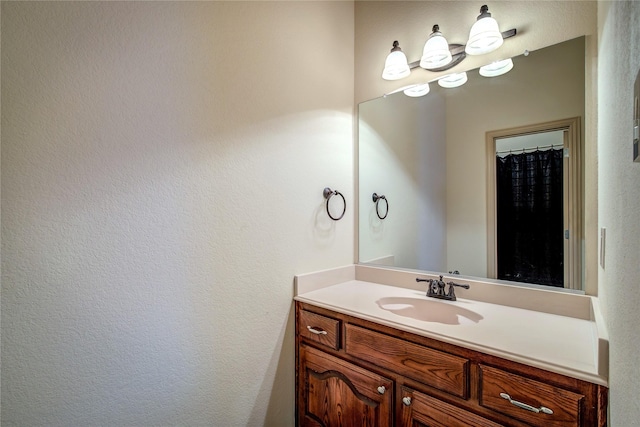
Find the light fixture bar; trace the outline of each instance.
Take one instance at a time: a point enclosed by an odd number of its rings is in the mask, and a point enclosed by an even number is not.
[[[434,72],[445,71],[459,64],[466,56],[465,49],[466,45],[456,44],[449,44],[449,49],[451,53],[453,58],[451,62],[445,66],[438,68],[428,70]],[[503,39],[511,38],[517,34],[517,30],[515,28],[501,32]],[[412,69],[420,67],[420,60],[408,63],[409,69]]]
[[[512,29],[504,31],[501,33],[504,40],[505,39],[512,37],[516,35],[517,31],[515,28]]]

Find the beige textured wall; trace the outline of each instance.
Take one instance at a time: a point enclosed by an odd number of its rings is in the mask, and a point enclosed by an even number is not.
[[[605,268],[599,268],[599,295],[609,331],[610,345],[610,427],[624,427],[637,425],[640,415],[637,393],[640,388],[640,366],[638,359],[640,344],[638,329],[640,322],[640,222],[640,163],[632,163],[632,149],[633,85],[640,68],[640,2],[636,1],[599,2],[598,15],[599,49],[598,64],[598,204],[599,226],[606,228]]]
[[[154,425],[293,426],[294,374],[292,305],[293,275],[353,262],[353,4],[348,2],[2,2],[2,421],[7,425],[43,426],[98,425],[145,426]],[[325,217],[322,190],[327,185],[342,191],[349,202],[346,218],[336,224]]]
[[[293,350],[290,312],[293,274],[352,262],[352,217],[332,225],[322,216],[321,188],[331,184],[353,201],[351,190],[354,11],[351,3],[2,3],[2,423],[27,425],[156,424],[293,425]],[[640,376],[637,360],[638,272],[638,167],[630,162],[630,103],[624,102],[638,67],[639,2],[598,2],[599,89],[587,86],[587,169],[587,200],[598,197],[594,186],[600,186],[599,214],[608,234],[606,269],[588,263],[599,274],[601,295],[611,338],[611,426],[632,426],[640,417],[635,398]],[[378,78],[391,41],[398,38],[411,60],[416,60],[434,17],[453,43],[464,38],[468,29],[458,25],[463,14],[472,22],[478,5],[472,2],[357,2],[355,17],[355,98],[357,103],[396,88]],[[491,3],[491,10],[504,27],[517,26],[521,34],[505,43],[503,53],[531,50],[591,32],[594,2],[502,2]],[[598,161],[595,157],[595,112],[598,100]],[[587,210],[588,220],[597,221],[596,210]],[[586,72],[595,77],[595,62]]]

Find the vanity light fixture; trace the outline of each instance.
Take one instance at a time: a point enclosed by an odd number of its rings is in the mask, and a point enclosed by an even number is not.
[[[452,62],[452,55],[449,49],[449,45],[447,41],[440,31],[437,24],[432,27],[432,32],[429,37],[424,46],[423,53],[420,63],[420,67],[430,70],[442,67]]]
[[[385,66],[381,77],[386,80],[398,80],[410,75],[410,70],[406,56],[401,49],[398,41],[394,41],[393,46],[385,61]]]
[[[450,74],[439,79],[438,82],[439,85],[444,88],[453,88],[461,86],[465,84],[468,80],[466,71],[461,73]]]
[[[466,45],[460,44],[449,44],[440,31],[438,24],[432,27],[432,32],[424,46],[422,58],[418,61],[408,63],[406,55],[402,51],[397,40],[393,42],[393,47],[386,58],[382,78],[386,80],[399,80],[409,75],[412,69],[419,67],[435,72],[445,71],[459,64],[468,55],[478,55],[490,52],[500,47],[504,39],[516,36],[516,28],[501,32],[495,19],[491,17],[487,6],[483,5],[480,10],[480,14],[471,29],[469,39]]]
[[[470,30],[469,38],[465,48],[465,52],[470,55],[479,55],[491,52],[499,48],[503,43],[503,37],[496,20],[492,18],[487,5],[483,5],[480,10],[480,14]]]
[[[425,84],[420,84],[412,86],[408,88],[404,89],[403,93],[407,96],[412,97],[420,97],[425,95],[429,93],[430,90],[429,83],[423,83]]]
[[[505,74],[510,71],[513,67],[513,62],[511,58],[503,60],[494,62],[490,64],[480,67],[479,74],[484,77],[494,77],[499,76]]]

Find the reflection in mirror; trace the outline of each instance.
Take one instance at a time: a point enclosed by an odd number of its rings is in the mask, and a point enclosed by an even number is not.
[[[488,201],[487,234],[488,276],[506,280],[558,287],[581,289],[581,263],[580,248],[576,245],[582,241],[581,217],[580,212],[570,207],[582,205],[582,196],[580,130],[580,117],[487,133],[487,191]]]
[[[496,248],[496,229],[500,229],[500,220],[492,227],[492,217],[495,213],[495,172],[496,150],[488,144],[490,134],[503,137],[519,134],[512,129],[525,129],[522,133],[540,133],[540,126],[577,118],[572,131],[579,148],[582,144],[585,87],[584,72],[584,37],[582,37],[513,58],[513,70],[499,77],[486,78],[473,71],[467,72],[468,82],[459,88],[446,89],[432,83],[430,94],[412,99],[401,92],[362,103],[359,107],[359,262],[363,263],[444,273],[457,271],[466,276],[517,281],[520,273],[514,270],[499,276],[500,250]],[[576,214],[577,232],[568,235],[570,251],[565,240],[565,222],[559,227],[563,248],[561,281],[530,278],[521,282],[583,289],[580,263],[571,266],[577,273],[567,274],[568,263],[565,256],[569,251],[576,261],[582,259],[582,197],[566,198],[568,190],[566,176],[562,185],[566,202],[562,209]],[[582,150],[572,153],[563,147],[562,156],[575,154],[571,161],[575,166],[575,182],[570,191],[582,191]],[[383,221],[377,215],[371,197],[373,193],[384,194],[392,209]]]
[[[501,279],[542,284],[553,286],[563,286],[564,281],[563,270],[563,219],[564,215],[563,202],[563,131],[550,131],[540,135],[548,136],[552,141],[537,143],[528,142],[527,135],[502,138],[496,140],[495,154],[496,158],[495,181],[497,229],[497,277]]]

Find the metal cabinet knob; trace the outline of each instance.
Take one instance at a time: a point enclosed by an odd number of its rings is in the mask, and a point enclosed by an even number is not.
[[[377,389],[378,393],[380,394],[384,394],[386,392],[386,388],[383,386],[379,386]]]
[[[410,406],[412,401],[410,397],[403,397],[402,400],[403,404],[407,406]]]

